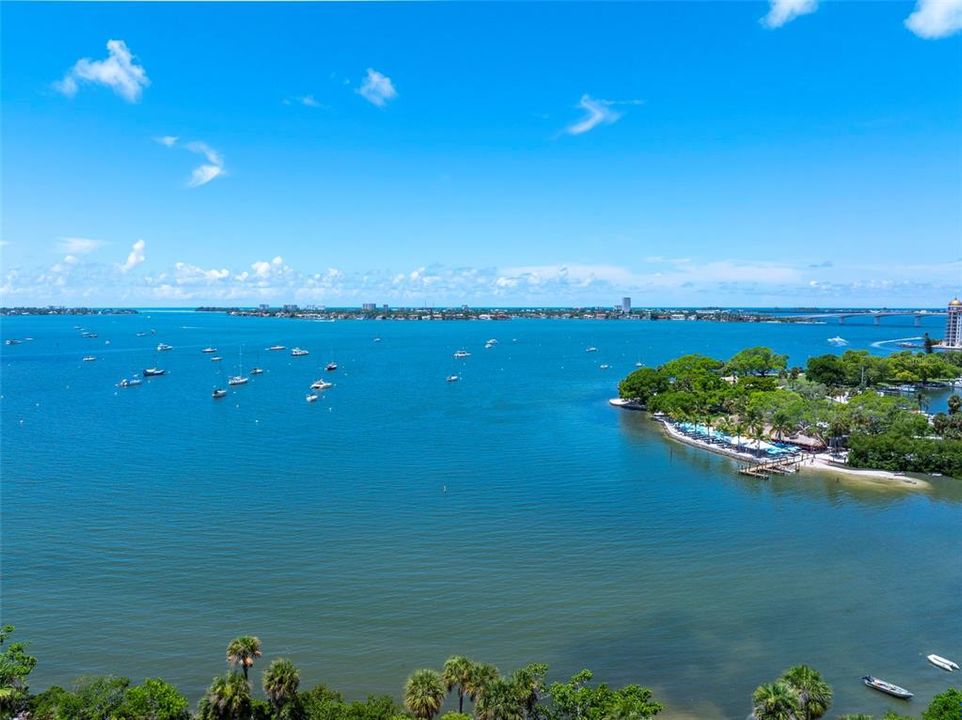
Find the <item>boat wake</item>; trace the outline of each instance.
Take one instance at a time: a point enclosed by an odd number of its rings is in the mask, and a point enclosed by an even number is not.
[[[871,343],[871,347],[883,349],[887,345],[903,342],[923,340],[923,336],[916,336],[914,337],[910,337],[887,340],[883,340]]]

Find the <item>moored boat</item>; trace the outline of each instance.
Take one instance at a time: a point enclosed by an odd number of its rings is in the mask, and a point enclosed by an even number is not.
[[[590,346],[586,348],[585,352],[591,353],[592,352],[597,352],[597,348],[593,346]]]
[[[165,343],[159,343],[156,349],[159,352],[172,350],[173,346],[170,345]]]
[[[947,671],[951,672],[959,669],[959,665],[949,659],[933,654],[927,655],[927,660],[934,665]]]
[[[294,347],[291,351],[290,355],[296,357],[305,356],[309,355],[309,351],[302,349],[298,347]]]
[[[314,402],[318,399],[318,395],[314,393],[308,393],[305,398],[307,402]]]
[[[227,384],[232,386],[245,384],[249,382],[249,378],[245,376],[240,375],[236,375],[231,377],[227,380]]]
[[[146,377],[161,376],[165,374],[165,369],[155,367],[151,368],[147,368],[143,370],[143,376]]]
[[[269,347],[266,349],[269,351],[282,351],[286,349],[286,346],[280,345],[273,345]]]
[[[913,697],[913,693],[901,687],[872,676],[863,676],[862,680],[865,685],[869,687],[897,698],[906,699]]]
[[[215,356],[210,358],[211,363],[212,362],[219,362],[223,360],[224,359],[220,356]]]
[[[338,366],[335,362],[332,361],[326,365],[325,370],[329,372],[332,372],[337,370]]]
[[[83,362],[92,362],[96,360],[96,357],[91,355],[84,355],[82,359]]]
[[[333,383],[327,382],[322,379],[320,379],[310,385],[310,390],[321,390],[329,388],[333,386]]]
[[[263,374],[265,370],[259,367],[255,367],[250,370],[250,375],[256,375]]]
[[[458,382],[461,378],[457,375],[449,375],[446,380],[450,383],[454,382]]]
[[[212,398],[215,399],[226,397],[228,393],[226,389],[217,388],[212,391]]]
[[[138,386],[142,384],[142,380],[139,378],[123,378],[117,385],[117,387],[122,388]]]
[[[460,359],[465,358],[470,356],[470,352],[463,350],[457,350],[453,355],[454,358]]]
[[[209,346],[204,348],[200,351],[203,353],[212,354],[217,352],[217,349]]]

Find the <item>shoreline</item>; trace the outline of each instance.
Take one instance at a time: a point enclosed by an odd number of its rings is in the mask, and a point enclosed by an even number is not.
[[[929,482],[919,478],[884,470],[851,468],[837,463],[828,453],[815,453],[808,451],[802,451],[795,473],[822,474],[835,474],[846,480],[858,480],[863,483],[917,490],[926,490],[932,488]],[[763,461],[751,452],[740,452],[726,446],[690,437],[681,432],[668,420],[654,417],[648,413],[648,418],[658,423],[666,437],[677,442],[745,463],[756,464]],[[644,410],[640,406],[619,398],[615,398],[608,401],[611,406],[638,412]]]

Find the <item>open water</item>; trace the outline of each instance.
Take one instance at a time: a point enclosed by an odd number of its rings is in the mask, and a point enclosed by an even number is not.
[[[962,661],[962,482],[933,477],[930,491],[891,490],[811,474],[764,482],[738,476],[731,461],[668,441],[644,415],[609,408],[617,381],[640,361],[651,366],[688,351],[726,357],[745,346],[765,343],[802,365],[809,355],[833,351],[826,339],[839,333],[855,347],[887,352],[881,341],[941,333],[940,319],[840,325],[732,324],[670,321],[338,322],[237,318],[218,314],[148,311],[138,316],[5,318],[1,337],[35,339],[2,349],[2,615],[40,658],[32,687],[66,684],[82,672],[166,677],[195,699],[224,666],[223,647],[238,633],[258,634],[268,659],[288,655],[300,666],[305,687],[321,681],[353,698],[381,692],[397,696],[408,673],[459,652],[509,670],[529,661],[547,662],[555,679],[589,666],[603,681],[648,684],[670,708],[668,718],[745,718],[752,689],[794,663],[820,668],[837,693],[833,713],[919,710],[954,678],[924,661],[930,651]],[[906,706],[861,686],[867,672],[913,689],[917,698]],[[267,370],[216,402],[209,393],[241,364]],[[116,389],[119,379],[157,363],[169,373],[133,388]],[[317,403],[304,402],[308,384],[322,376],[336,383]],[[264,351],[274,343],[307,348],[307,357]],[[224,359],[218,365],[199,351],[210,343]],[[451,357],[458,348],[473,353],[461,362]],[[322,371],[330,359],[341,365],[335,374]],[[99,335],[82,339],[77,324]],[[175,349],[156,354],[158,341]]]

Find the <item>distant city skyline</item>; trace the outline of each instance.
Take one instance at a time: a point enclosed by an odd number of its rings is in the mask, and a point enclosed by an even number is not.
[[[810,0],[741,3],[485,4],[95,4],[5,3],[2,35],[3,164],[0,305],[178,306],[221,305],[584,306],[700,306],[940,307],[962,292],[962,66],[962,0],[925,0],[884,3],[822,3]]]

